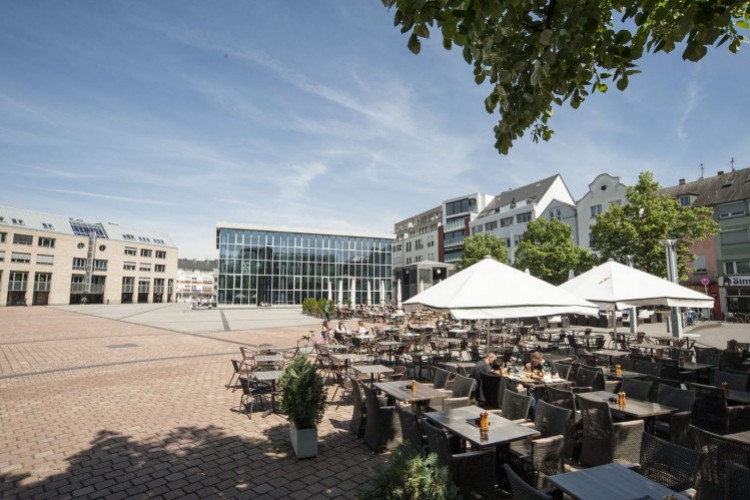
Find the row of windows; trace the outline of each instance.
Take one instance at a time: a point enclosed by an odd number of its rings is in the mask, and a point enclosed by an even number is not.
[[[461,213],[468,213],[466,212],[475,213],[477,210],[477,203],[476,199],[471,198],[450,202],[445,204],[446,210],[446,216],[450,216]]]
[[[138,252],[138,249],[133,247],[125,247],[124,254],[128,256],[136,256]],[[167,255],[167,252],[162,250],[157,250],[153,253],[157,259],[166,259]],[[152,255],[152,249],[140,249],[140,256],[146,258],[150,258]]]

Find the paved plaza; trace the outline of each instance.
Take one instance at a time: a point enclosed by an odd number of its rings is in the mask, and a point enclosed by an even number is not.
[[[219,497],[272,498],[351,498],[371,481],[374,468],[384,463],[386,456],[374,456],[366,445],[347,430],[352,408],[348,402],[330,405],[319,431],[320,448],[317,459],[296,460],[289,444],[287,421],[275,413],[264,419],[259,411],[251,417],[236,411],[242,391],[225,388],[233,371],[229,359],[239,357],[239,345],[267,343],[291,345],[306,332],[318,329],[320,320],[299,314],[299,308],[204,309],[192,311],[188,304],[144,304],[11,308],[0,308],[0,498],[130,498],[135,497],[194,498]],[[750,325],[723,325],[716,323],[692,326],[688,331],[701,334],[700,344],[724,347],[728,338],[750,343]],[[667,335],[664,323],[640,326],[650,335]]]

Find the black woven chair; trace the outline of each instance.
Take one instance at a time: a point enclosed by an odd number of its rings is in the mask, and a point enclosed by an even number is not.
[[[404,445],[409,446],[418,453],[424,454],[426,450],[426,441],[423,432],[420,417],[414,412],[403,406],[395,406],[397,411],[401,427],[403,441]]]
[[[500,396],[503,379],[501,376],[493,373],[480,373],[480,381],[478,393],[480,405],[485,408],[496,409],[500,408],[501,402]]]
[[[365,443],[376,453],[395,449],[402,441],[402,436],[400,423],[394,406],[380,406],[377,398],[373,389],[365,385],[361,385],[360,388],[364,392],[367,415],[364,436]]]
[[[424,418],[422,425],[426,438],[429,452],[437,454],[439,463],[447,467],[450,471],[453,480],[456,484],[468,498],[474,495],[478,495],[482,498],[494,498],[496,473],[495,466],[495,454],[494,450],[476,451],[452,454],[448,436],[445,430],[432,424]]]
[[[714,385],[717,387],[722,387],[722,382],[727,382],[730,390],[746,391],[750,390],[750,373],[739,373],[719,370],[714,373]]]
[[[630,371],[634,371],[635,364],[635,360],[630,358],[622,358],[615,363],[620,365],[623,370]]]
[[[657,435],[677,444],[684,446],[692,446],[694,440],[690,434],[689,427],[692,421],[692,413],[695,400],[695,394],[693,391],[680,389],[664,384],[660,384],[658,390],[656,402],[662,405],[677,408],[679,411],[666,415],[656,417],[654,426],[654,430]]]
[[[652,480],[677,492],[682,492],[694,488],[696,479],[700,471],[703,458],[699,451],[681,446],[662,439],[648,433],[643,433],[642,436],[639,465],[636,471]]]
[[[726,463],[730,461],[745,467],[750,467],[750,444],[728,439],[695,426],[691,426],[691,432],[695,439],[696,447],[703,455],[703,462],[697,488],[698,497],[702,500],[711,499],[723,499],[725,495],[726,473]],[[743,495],[734,498],[747,498],[747,490]]]
[[[638,360],[635,367],[635,371],[642,374],[654,377],[660,377],[662,369],[662,365],[658,363],[652,361]]]
[[[731,461],[727,461],[725,465],[725,500],[733,500],[746,497],[750,491],[750,469],[737,464]]]
[[[475,379],[461,375],[456,375],[451,392],[450,396],[438,401],[431,401],[430,406],[444,411],[453,408],[469,406],[473,403],[472,396],[477,384]],[[433,402],[438,404],[433,406]]]
[[[653,382],[649,380],[641,380],[630,378],[623,378],[621,386],[621,391],[625,392],[628,398],[644,401],[650,401],[650,398]]]
[[[365,433],[367,409],[363,397],[362,398],[361,386],[358,380],[354,377],[350,377],[353,405],[353,412],[350,424],[350,430],[358,437],[362,437]]]
[[[750,405],[728,406],[724,391],[720,388],[699,384],[691,383],[687,386],[697,394],[692,414],[692,424],[705,430],[721,435],[750,430]]]
[[[511,467],[507,464],[503,464],[503,469],[508,479],[510,486],[513,500],[551,500],[553,497],[545,492],[536,489],[527,483],[513,471]]]
[[[640,420],[613,423],[608,403],[604,401],[593,401],[579,396],[577,402],[581,409],[583,429],[582,447],[580,457],[580,462],[586,465],[593,466],[601,465],[612,462],[629,463],[635,463],[639,460],[640,452],[641,435],[644,431],[644,422]]]
[[[571,416],[568,428],[565,435],[564,456],[575,460],[579,456],[581,447],[582,437],[582,425],[581,414],[577,410],[575,394],[569,388],[565,389],[548,386],[546,389],[549,403],[554,405],[571,411]]]
[[[511,390],[506,390],[504,393],[501,414],[506,419],[515,421],[526,420],[532,403],[532,398],[527,395],[518,393]]]
[[[269,384],[256,381],[251,375],[247,377],[239,377],[239,380],[243,393],[240,400],[239,411],[246,411],[249,417],[251,417],[255,403],[261,404],[261,408],[265,408],[264,396],[269,396],[273,392]]]
[[[577,372],[575,382],[573,389],[574,392],[581,392],[600,391],[605,390],[605,385],[603,372],[599,369],[582,365],[579,365]]]
[[[571,410],[562,408],[543,401],[538,401],[533,426],[540,434],[537,438],[513,442],[510,447],[510,458],[512,467],[517,470],[522,477],[527,478],[528,482],[538,487],[544,486],[545,477],[564,472],[564,454],[565,436],[568,430],[570,423]]]
[[[718,364],[720,369],[724,370],[728,368],[739,370],[742,368],[742,361],[740,352],[732,351],[723,351],[720,355]]]
[[[553,371],[558,373],[559,377],[566,380],[570,380],[568,378],[573,364],[556,361],[552,361],[551,364]]]

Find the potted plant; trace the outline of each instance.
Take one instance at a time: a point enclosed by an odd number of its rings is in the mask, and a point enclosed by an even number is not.
[[[317,426],[323,420],[326,404],[326,396],[323,377],[319,376],[314,366],[305,355],[298,355],[287,365],[284,372],[279,381],[279,387],[281,391],[280,409],[290,422],[290,437],[296,458],[309,458],[317,455]]]

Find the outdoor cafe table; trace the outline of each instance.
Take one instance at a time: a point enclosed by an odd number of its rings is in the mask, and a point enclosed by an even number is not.
[[[525,387],[532,389],[531,390],[551,384],[558,384],[567,382],[567,380],[559,377],[540,378],[528,377],[522,372],[516,373],[504,375],[504,377],[511,381],[522,384]]]
[[[723,437],[729,439],[741,442],[746,444],[750,444],[750,431],[742,431],[744,432],[733,433],[724,435]]]
[[[448,361],[440,363],[440,364],[451,371],[458,372],[460,368],[464,368],[467,372],[471,370],[476,364],[476,362],[470,361]],[[450,370],[450,368],[454,368],[454,370]]]
[[[672,407],[661,405],[658,403],[638,400],[626,396],[626,404],[622,406],[617,403],[617,394],[605,391],[594,391],[590,392],[577,393],[578,397],[598,402],[604,401],[608,403],[609,407],[612,412],[617,412],[627,417],[638,419],[644,419],[644,424],[647,430],[652,429],[655,417],[657,416],[670,414],[678,410]]]
[[[673,494],[677,499],[684,499],[688,498],[618,463],[610,463],[608,464],[572,472],[548,476],[549,481],[564,492],[576,499],[594,499],[621,500],[650,499],[659,500]]]
[[[739,390],[733,389],[729,389],[726,398],[728,402],[735,404],[750,404],[750,392],[746,391]]]
[[[629,353],[629,351],[614,350],[606,349],[601,350],[593,351],[592,354],[598,356],[604,356],[609,358],[609,365],[612,365],[614,362],[614,358],[619,358],[627,356]]]
[[[425,417],[463,439],[469,442],[477,449],[486,448],[493,448],[533,436],[539,435],[539,432],[529,427],[520,425],[491,412],[488,415],[490,425],[486,434],[482,435],[478,426],[474,421],[479,418],[480,414],[486,410],[476,406],[468,406],[442,411],[424,413]]]
[[[340,353],[332,354],[331,353],[330,357],[335,360],[344,363],[344,368],[347,369],[349,368],[351,362],[362,361],[369,361],[371,358],[371,356],[362,354]]]
[[[284,362],[284,355],[254,355],[252,359],[256,366],[266,366],[270,365],[277,366]]]
[[[284,372],[283,370],[267,370],[265,371],[253,371],[252,374],[256,381],[270,383],[271,385],[271,408],[263,413],[263,417],[265,417],[276,409],[275,401],[276,389],[276,382],[281,377]]]
[[[380,374],[393,372],[393,368],[381,365],[356,365],[351,368],[357,373],[362,374],[370,374],[370,385],[374,384],[375,374],[381,375]]]
[[[606,371],[605,369],[604,374],[609,379],[621,380],[627,378],[642,378],[646,376],[642,373],[633,371],[621,370],[620,375],[621,376],[617,376],[615,371]]]
[[[396,400],[411,404],[414,408],[416,413],[422,414],[424,407],[428,404],[431,399],[443,399],[451,395],[449,392],[438,390],[429,385],[416,382],[414,392],[411,388],[412,384],[412,380],[398,380],[400,381],[382,382],[376,382],[374,386],[392,398]]]

